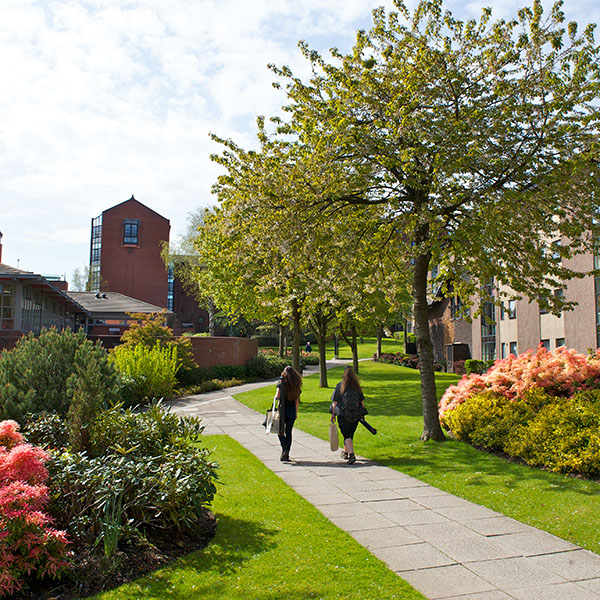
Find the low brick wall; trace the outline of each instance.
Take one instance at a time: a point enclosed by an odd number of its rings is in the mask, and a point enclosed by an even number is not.
[[[204,368],[218,366],[245,365],[250,358],[258,356],[258,344],[256,339],[228,337],[191,337],[193,355],[195,361],[198,366]]]

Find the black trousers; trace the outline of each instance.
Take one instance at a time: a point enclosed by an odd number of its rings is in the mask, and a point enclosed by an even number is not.
[[[295,420],[295,416],[291,418],[285,418],[285,430],[284,435],[278,435],[281,446],[283,451],[289,453],[292,443],[292,431]]]

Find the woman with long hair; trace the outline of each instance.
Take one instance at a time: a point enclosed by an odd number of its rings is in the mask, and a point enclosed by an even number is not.
[[[342,381],[337,384],[332,396],[332,415],[331,419],[334,423],[337,415],[338,425],[344,439],[344,444],[343,457],[348,460],[348,464],[354,464],[356,461],[353,442],[353,437],[361,417],[365,414],[364,399],[364,395],[359,380],[352,366],[348,365],[344,371]]]
[[[279,439],[282,450],[280,461],[290,461],[289,455],[292,442],[292,429],[298,413],[299,400],[302,386],[302,379],[299,373],[291,366],[286,366],[282,372],[277,387],[276,398],[278,399],[279,423]]]

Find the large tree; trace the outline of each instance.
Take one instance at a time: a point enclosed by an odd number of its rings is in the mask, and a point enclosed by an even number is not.
[[[346,207],[346,213],[359,206],[377,207],[376,226],[393,241],[411,270],[417,345],[420,360],[424,423],[422,439],[444,439],[438,418],[432,347],[428,319],[428,284],[432,265],[439,266],[439,282],[450,282],[464,301],[477,295],[492,278],[499,289],[511,288],[515,294],[535,299],[572,276],[582,276],[569,270],[562,260],[592,248],[598,193],[599,52],[591,24],[581,33],[575,23],[565,24],[559,1],[546,17],[539,0],[509,21],[491,21],[491,11],[485,8],[479,20],[459,21],[443,9],[441,0],[422,1],[412,14],[401,0],[395,0],[396,12],[375,11],[372,30],[358,32],[355,48],[346,56],[333,49],[331,62],[302,44],[314,75],[305,83],[285,67],[272,69],[284,78],[290,120],[279,131],[291,135],[305,151],[307,160],[319,165],[320,179],[312,189],[323,207]],[[546,246],[554,239],[564,240],[557,253],[548,252]]]

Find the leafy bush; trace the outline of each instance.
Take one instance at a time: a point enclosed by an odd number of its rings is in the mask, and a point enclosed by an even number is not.
[[[173,526],[192,531],[215,492],[216,465],[209,460],[209,451],[197,445],[202,429],[198,420],[190,418],[179,419],[177,415],[163,411],[160,406],[156,405],[146,412],[140,414],[114,407],[99,414],[91,431],[91,455],[64,450],[55,452],[50,467],[52,510],[56,517],[78,541],[90,544],[102,543],[107,555],[114,551],[119,539],[135,537],[146,527],[168,527]]]
[[[193,357],[192,346],[189,337],[175,337],[172,328],[165,325],[166,317],[166,309],[158,313],[127,313],[133,321],[121,336],[121,345],[132,348],[141,345],[148,349],[152,349],[158,346],[162,348],[176,348],[177,352],[178,365],[183,368],[192,368],[196,367]]]
[[[48,490],[45,484],[48,474],[44,464],[49,455],[41,449],[26,443],[19,431],[19,425],[14,421],[1,421],[0,426],[0,597],[11,595],[24,587],[26,576],[35,573],[36,577],[59,577],[67,569],[67,540],[64,532],[54,529],[50,518],[45,511],[48,500]]]
[[[102,384],[104,398],[109,401],[118,397],[118,388],[113,366],[109,363],[106,351],[98,344],[94,344],[88,340],[83,329],[76,333],[66,329],[59,333],[54,329],[42,331],[38,338],[31,334],[20,339],[13,351],[5,351],[0,357],[0,418],[11,418],[24,425],[25,420],[24,413],[55,412],[63,417],[67,414],[79,374],[93,362]]]
[[[524,391],[521,396],[513,400],[489,391],[475,395],[445,415],[444,424],[449,427],[455,437],[482,447],[505,452],[511,456],[519,458],[531,465],[566,473],[577,473],[597,477],[600,473],[600,390],[580,391],[570,398],[551,396],[540,388],[531,388]]]
[[[516,357],[512,355],[505,359],[499,360],[483,375],[475,374],[463,377],[458,384],[447,389],[440,401],[440,416],[443,420],[446,413],[473,396],[484,391],[491,391],[512,400],[522,395],[525,390],[537,387],[546,391],[549,395],[569,397],[578,391],[600,386],[600,361],[597,356],[586,357],[564,347],[559,348],[551,352],[540,346],[536,352],[527,352]]]
[[[494,364],[494,360],[487,361],[483,360],[471,359],[464,360],[465,372],[467,375],[476,374],[483,374]]]
[[[31,414],[26,414],[26,422],[23,429],[26,437],[31,443],[47,449],[67,447],[69,440],[69,431],[66,422],[54,413],[42,412],[35,415]]]
[[[147,403],[153,399],[166,398],[172,398],[176,382],[176,374],[179,367],[179,362],[177,358],[177,350],[176,346],[163,347],[157,342],[153,348],[148,348],[140,344],[136,346],[122,345],[114,349],[109,356],[116,367],[120,377],[121,385],[121,396],[126,406],[130,406]]]
[[[394,354],[388,353],[382,353],[379,359],[378,359],[376,354],[373,355],[373,360],[377,362],[381,362],[389,364],[393,364],[419,370],[419,360],[418,356],[405,354],[400,352]],[[434,362],[434,371],[444,371],[446,366],[442,363]]]
[[[278,346],[279,342],[277,337],[262,335],[252,336],[252,339],[256,339],[259,347],[267,347]]]
[[[453,372],[459,375],[462,375],[466,374],[465,362],[467,362],[465,360],[462,360],[458,361],[454,361],[453,364]]]
[[[256,357],[251,358],[246,365],[246,372],[249,377],[254,377],[264,379],[278,377],[285,367],[291,364],[291,360],[287,359],[282,359],[276,356],[264,354],[261,354]]]

